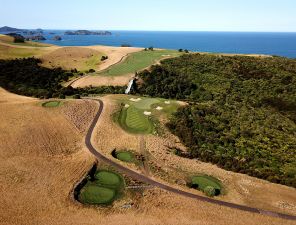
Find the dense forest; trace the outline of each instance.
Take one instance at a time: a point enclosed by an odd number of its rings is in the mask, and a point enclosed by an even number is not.
[[[188,101],[189,105],[180,109],[171,119],[168,126],[171,131],[178,136],[188,148],[187,156],[216,164],[225,169],[247,174],[273,182],[296,187],[296,60],[277,57],[261,58],[237,56],[233,57],[208,55],[190,54],[177,58],[164,60],[161,65],[155,66],[149,71],[143,71],[139,76],[138,89],[139,93],[158,97],[184,99]]]
[[[81,88],[75,89],[71,87],[64,87],[60,84],[69,80],[69,78],[74,76],[73,72],[62,70],[61,68],[57,68],[51,69],[40,66],[41,60],[34,58],[25,58],[27,59],[4,60],[0,60],[0,86],[14,93],[27,96],[31,96],[41,98],[47,98],[58,97],[63,98],[66,96],[79,95],[86,96],[90,94],[101,94],[120,93],[124,93],[125,87],[104,86],[102,87],[93,87]]]

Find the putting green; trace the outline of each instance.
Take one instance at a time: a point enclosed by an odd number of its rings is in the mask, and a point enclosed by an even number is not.
[[[116,158],[124,162],[130,162],[130,163],[135,161],[135,157],[133,153],[126,151],[121,151],[116,153]]]
[[[107,204],[113,202],[114,199],[116,194],[115,190],[95,185],[87,185],[82,189],[79,197],[82,202],[90,204]]]
[[[61,102],[59,101],[50,101],[43,103],[42,106],[45,107],[57,107],[61,105]]]
[[[149,118],[148,116],[144,115],[144,111],[141,110],[133,106],[128,107],[130,108],[123,108],[119,116],[119,122],[122,128],[127,131],[131,133],[147,134],[153,132],[153,126],[152,122]]]
[[[100,170],[95,173],[92,177],[88,177],[85,185],[80,191],[78,198],[80,202],[88,204],[102,204],[106,205],[108,204],[112,204],[114,200],[120,197],[124,190],[125,184],[124,180],[119,174],[109,171],[104,170]]]
[[[160,100],[156,98],[145,98],[137,102],[133,103],[133,107],[134,106],[137,108],[145,110],[150,110],[152,105],[155,104],[160,103]]]
[[[192,187],[193,187],[204,192],[207,187],[213,187],[215,189],[216,195],[219,195],[221,193],[221,189],[222,189],[220,184],[218,180],[212,177],[204,175],[200,175],[202,176],[193,176],[191,179],[191,183]]]
[[[95,181],[96,183],[105,187],[118,187],[120,186],[122,182],[121,183],[121,178],[116,174],[112,172],[106,171],[100,171],[96,173],[94,177],[95,177],[96,181]]]

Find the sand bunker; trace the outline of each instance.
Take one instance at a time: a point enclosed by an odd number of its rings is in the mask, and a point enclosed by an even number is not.
[[[136,98],[138,99],[132,98],[131,97],[130,101],[137,102],[138,102],[142,99],[140,98]]]
[[[144,110],[144,115],[148,116],[152,114],[151,112],[145,111]]]
[[[163,110],[163,107],[158,106],[156,109],[156,110],[160,110],[158,111]]]
[[[165,101],[165,104],[170,104],[170,101]]]
[[[125,104],[125,108],[129,108],[131,106],[129,104]]]

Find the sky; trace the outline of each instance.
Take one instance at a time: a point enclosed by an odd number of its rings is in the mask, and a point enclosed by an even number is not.
[[[126,30],[171,31],[244,31],[267,32],[296,32],[296,0],[103,0],[50,0],[46,1],[34,0],[28,0],[24,1],[16,0],[0,0],[0,26],[10,26],[19,28],[30,29],[40,28],[45,29],[81,29],[104,30]]]

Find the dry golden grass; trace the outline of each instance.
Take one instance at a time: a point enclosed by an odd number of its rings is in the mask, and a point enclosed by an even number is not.
[[[60,67],[67,70],[76,69],[80,71],[86,71],[90,69],[95,69],[96,71],[99,67],[101,63],[101,56],[105,54],[104,53],[87,47],[61,47],[63,48],[58,48],[58,49],[42,56],[41,59],[43,61],[43,65],[47,67],[52,68]]]
[[[132,53],[137,52],[142,50],[142,48],[126,47],[121,47],[103,46],[90,46],[91,49],[96,50],[100,52],[104,52],[108,57],[108,59],[103,62],[100,67],[100,70],[102,70],[106,69],[112,65],[119,62],[120,61],[129,54]]]
[[[39,225],[78,224],[101,225],[124,224],[128,225],[141,224],[147,225],[164,224],[226,224],[233,224],[237,225],[244,224],[293,224],[292,222],[279,219],[242,212],[189,199],[157,189],[145,191],[142,199],[137,206],[130,209],[123,209],[119,203],[115,207],[106,209],[84,206],[74,201],[72,193],[74,185],[82,178],[92,165],[94,159],[83,145],[83,129],[79,132],[76,127],[80,123],[84,128],[89,120],[86,115],[82,116],[80,114],[91,114],[93,106],[81,100],[77,102],[78,106],[73,106],[77,101],[72,101],[57,108],[44,108],[40,106],[40,100],[15,95],[0,89],[0,177],[0,224],[11,225]],[[109,97],[103,98],[107,106],[98,125],[97,134],[94,139],[99,147],[104,147],[106,152],[112,145],[121,147],[131,142],[132,147],[136,147],[137,137],[126,136],[111,125],[105,122],[114,108],[114,104]],[[76,114],[81,119],[75,120],[75,107],[79,107]],[[98,129],[106,129],[104,134]],[[87,110],[82,109],[84,102]],[[112,143],[109,147],[108,140]]]
[[[73,123],[80,133],[85,134],[98,109],[98,105],[94,102],[90,100],[83,100],[77,101],[70,101],[65,104],[63,111],[71,123]]]
[[[89,48],[100,52],[104,52],[108,57],[108,59],[101,63],[97,71],[102,71],[115,64],[125,59],[128,54],[140,51],[143,50],[140,48],[124,47],[120,47],[98,46],[90,46]],[[92,85],[93,86],[102,86],[107,85],[120,86],[127,85],[128,82],[133,75],[134,74],[127,74],[127,75],[115,77],[110,77],[98,75],[99,76],[87,76],[74,82],[71,86],[76,87],[74,88],[80,87],[84,87]]]
[[[100,86],[124,86],[128,84],[130,80],[134,75],[135,74],[127,74],[129,75],[119,76],[115,76],[111,77],[107,76],[86,76],[78,80],[71,85],[71,86],[75,88],[79,87],[83,88],[84,87],[91,86],[95,87]]]
[[[42,55],[47,53],[56,49],[57,48],[53,46],[51,47],[35,47],[19,46],[7,45],[0,42],[0,59],[13,59],[17,58],[36,57],[41,57]]]
[[[6,35],[4,35],[0,34],[0,41],[9,43],[13,43],[14,39],[13,37]]]

